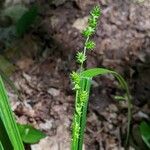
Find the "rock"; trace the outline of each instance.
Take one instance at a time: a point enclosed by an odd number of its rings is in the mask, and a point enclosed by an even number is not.
[[[31,145],[31,150],[70,150],[70,137],[68,133],[68,132],[63,125],[60,125],[57,130],[57,134],[54,136],[50,137],[46,137],[46,138],[41,140],[38,144]]]
[[[50,0],[50,2],[48,3],[55,5],[57,7],[65,3],[67,0]]]
[[[117,114],[115,113],[110,113],[109,115],[111,116],[108,116],[112,119],[117,119]]]
[[[44,123],[40,123],[39,126],[40,129],[45,130],[50,130],[52,127],[52,122],[53,124],[52,120],[45,120],[45,122]]]
[[[49,88],[47,92],[53,96],[55,96],[53,97],[59,96],[60,92],[58,89],[53,88]]]
[[[28,124],[28,117],[23,115],[23,116],[17,118],[17,122],[19,122],[21,124]]]
[[[118,109],[116,105],[114,104],[110,104],[109,106],[109,110],[112,112],[118,112]]]
[[[129,150],[135,150],[135,147],[134,149],[131,145],[129,148]]]
[[[18,60],[16,65],[20,68],[20,69],[25,71],[29,69],[29,66],[30,68],[34,61],[32,60],[34,59],[28,58],[20,58],[22,59]]]
[[[150,120],[150,117],[148,116],[149,115],[141,111],[140,111],[138,112],[133,116],[135,120],[143,120],[141,119],[145,120],[143,119]]]
[[[59,19],[58,17],[54,16],[52,16],[50,20],[51,20],[51,25],[54,30],[58,24],[59,25],[60,20]]]
[[[24,72],[22,73],[24,74],[22,74],[25,79],[28,83],[31,83],[32,81],[32,77]]]
[[[89,5],[95,3],[91,0],[75,0],[75,2],[79,9],[80,8],[82,10],[83,10]]]
[[[85,16],[87,17],[77,19],[73,24],[72,27],[76,28],[77,29],[81,32],[86,28],[88,21],[88,17],[90,16]]]

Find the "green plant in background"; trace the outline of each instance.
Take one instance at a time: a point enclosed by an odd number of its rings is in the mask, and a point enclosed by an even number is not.
[[[23,143],[27,143],[31,144],[36,143],[41,139],[45,137],[45,134],[38,130],[28,125],[25,125],[17,124],[12,111],[11,108],[8,98],[7,93],[2,80],[1,75],[0,78],[0,150],[24,150],[24,146]]]
[[[150,147],[150,123],[147,123],[143,121],[142,123],[141,121],[140,127],[140,131],[142,138],[144,142],[147,146],[149,149]]]
[[[34,22],[38,14],[38,10],[36,6],[32,6],[28,11],[23,14],[17,22],[16,25],[16,30],[17,34],[19,37],[25,34],[26,32],[29,28]]]
[[[21,36],[26,32],[33,23],[35,20],[38,14],[38,8],[35,6],[34,5],[30,8],[28,8],[23,5],[18,4],[16,5],[10,6],[2,11],[2,13],[1,17],[6,18],[6,17],[10,19],[12,24],[14,27],[15,31],[14,33],[18,36],[20,37]]]
[[[73,85],[74,85],[73,89],[74,89],[76,93],[75,100],[75,109],[72,126],[72,138],[71,149],[74,150],[82,150],[83,144],[85,125],[86,127],[86,118],[87,112],[88,102],[90,91],[92,78],[98,75],[112,74],[119,82],[122,88],[125,89],[126,93],[125,97],[121,96],[122,99],[127,99],[128,103],[128,123],[127,132],[126,145],[128,142],[130,129],[131,115],[131,104],[130,95],[127,83],[126,82],[122,77],[122,76],[115,72],[104,68],[96,68],[85,70],[84,65],[84,64],[87,58],[86,53],[86,52],[94,49],[96,44],[95,43],[95,42],[90,39],[91,37],[95,32],[99,18],[101,14],[101,10],[99,6],[95,6],[90,13],[90,15],[87,28],[83,31],[83,35],[85,38],[85,42],[84,46],[83,51],[79,52],[77,52],[76,59],[77,59],[77,63],[79,63],[80,67],[78,71],[74,71],[71,73],[71,77]]]
[[[17,5],[8,6],[1,9],[0,10],[0,41],[3,45],[4,46],[1,48],[0,47],[0,52],[2,51],[3,53],[4,49],[4,48],[3,47],[8,47],[11,46],[12,42],[16,40],[16,39],[21,37],[28,31],[35,21],[38,15],[38,8],[35,6],[33,6],[29,8],[24,5],[19,4],[15,4]]]

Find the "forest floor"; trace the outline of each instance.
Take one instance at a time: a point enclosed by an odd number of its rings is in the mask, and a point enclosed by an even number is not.
[[[133,145],[129,148],[132,150],[135,145],[140,149],[144,150],[145,147],[141,140],[139,132],[139,125],[142,120],[150,120],[150,113],[149,109],[150,105],[150,79],[149,46],[149,30],[146,25],[141,27],[134,15],[133,10],[138,11],[139,7],[143,8],[141,22],[145,20],[144,12],[147,10],[146,4],[132,4],[127,1],[123,2],[116,2],[112,0],[108,4],[103,1],[92,1],[88,0],[82,3],[80,0],[70,1],[65,0],[60,3],[54,1],[49,6],[43,1],[39,3],[43,6],[39,13],[40,19],[40,23],[37,25],[21,39],[16,40],[6,52],[19,49],[20,53],[13,53],[13,58],[9,52],[6,56],[15,64],[16,69],[11,78],[16,86],[20,93],[20,99],[10,88],[9,93],[12,107],[17,117],[18,122],[24,124],[28,123],[48,134],[46,138],[42,140],[37,144],[31,145],[31,150],[69,150],[71,138],[71,125],[74,108],[74,93],[71,84],[69,75],[71,71],[76,69],[75,60],[75,52],[82,47],[82,43],[83,39],[80,32],[86,24],[88,14],[93,5],[98,2],[102,5],[103,13],[98,30],[94,38],[97,44],[96,50],[89,55],[87,67],[107,67],[115,70],[123,75],[129,84],[132,97],[132,119],[130,144]],[[112,76],[105,76],[93,80],[87,119],[87,125],[85,133],[85,141],[84,146],[85,150],[124,150],[124,143],[126,135],[127,121],[127,102],[119,102],[114,99],[115,94],[120,95],[124,92],[120,90],[116,81]]]

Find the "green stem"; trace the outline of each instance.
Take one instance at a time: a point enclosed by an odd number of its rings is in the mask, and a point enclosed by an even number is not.
[[[3,146],[0,140],[0,150],[4,150]]]
[[[73,124],[72,128],[73,132],[72,130],[73,134],[71,148],[71,150],[78,150],[79,136],[78,130],[80,130],[80,124],[81,116],[81,112],[78,112],[78,108],[83,106],[80,106],[80,94],[82,90],[82,88],[81,89],[76,91],[75,107],[74,117],[73,120]],[[81,87],[84,87],[85,85],[85,81],[84,83],[81,79],[80,86]],[[79,128],[77,130],[77,126],[78,124]]]
[[[89,40],[89,38],[88,36],[85,42],[83,52],[84,56],[86,56],[86,53],[87,49],[85,45]],[[80,65],[80,72],[82,72],[84,70],[83,63]]]
[[[112,72],[113,75],[114,73],[114,75],[118,80],[122,86],[126,91],[127,98],[128,108],[128,120],[127,129],[127,133],[125,145],[127,146],[128,144],[130,132],[131,118],[132,114],[131,113],[131,98],[128,86],[126,82],[122,77],[123,76],[121,76],[117,73],[116,72]]]
[[[84,135],[84,131],[86,126],[86,121],[87,111],[89,96],[91,84],[91,79],[89,78],[83,78],[83,80],[82,78],[83,82],[85,82],[84,86],[82,87],[83,89],[82,90],[87,92],[88,96],[87,94],[87,98],[82,108],[82,115],[81,113],[82,117],[81,115],[80,126],[80,131],[78,150],[82,150],[83,144]]]
[[[71,149],[73,150],[77,150],[78,141],[76,135],[75,124],[76,126],[76,121],[79,122],[78,120],[80,120],[77,114],[76,108],[77,108],[78,101],[79,97],[79,92],[77,89],[76,93],[75,104],[75,111],[73,121],[73,122],[72,126],[73,124],[72,128],[73,132],[72,130],[73,135],[72,136],[72,140]]]
[[[82,78],[80,84],[80,88],[81,86],[80,90],[77,90],[76,93],[75,110],[73,122],[72,133],[73,133],[72,138],[71,150],[82,150],[83,141],[84,131],[86,123],[86,118],[88,102],[89,93],[90,90],[91,80],[90,78]],[[88,95],[85,101],[83,107],[82,105],[80,95],[83,91],[86,91],[88,94]],[[79,113],[78,108],[81,108],[81,110]],[[77,125],[79,125],[79,127],[77,130]],[[78,133],[78,137],[77,135]]]

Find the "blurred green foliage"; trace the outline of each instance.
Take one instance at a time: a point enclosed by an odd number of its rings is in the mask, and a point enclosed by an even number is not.
[[[150,150],[150,123],[147,123],[143,121],[142,123],[141,121],[140,128],[140,132],[143,140]]]
[[[28,11],[23,14],[17,22],[16,25],[16,31],[18,36],[22,36],[29,28],[31,24],[35,21],[36,17],[37,17],[38,11],[36,6],[32,6],[34,7],[31,7]]]
[[[41,131],[36,129],[29,125],[26,125],[18,124],[18,128],[23,142],[25,143],[32,144],[39,142],[41,139],[46,137],[46,135],[42,132]]]
[[[33,6],[29,8],[23,5],[19,4],[11,6],[10,6],[6,8],[2,9],[1,8],[0,15],[0,51],[2,51],[6,48],[4,47],[9,47],[14,40],[21,37],[22,36],[26,33],[34,22],[38,14],[38,10],[36,6]]]

